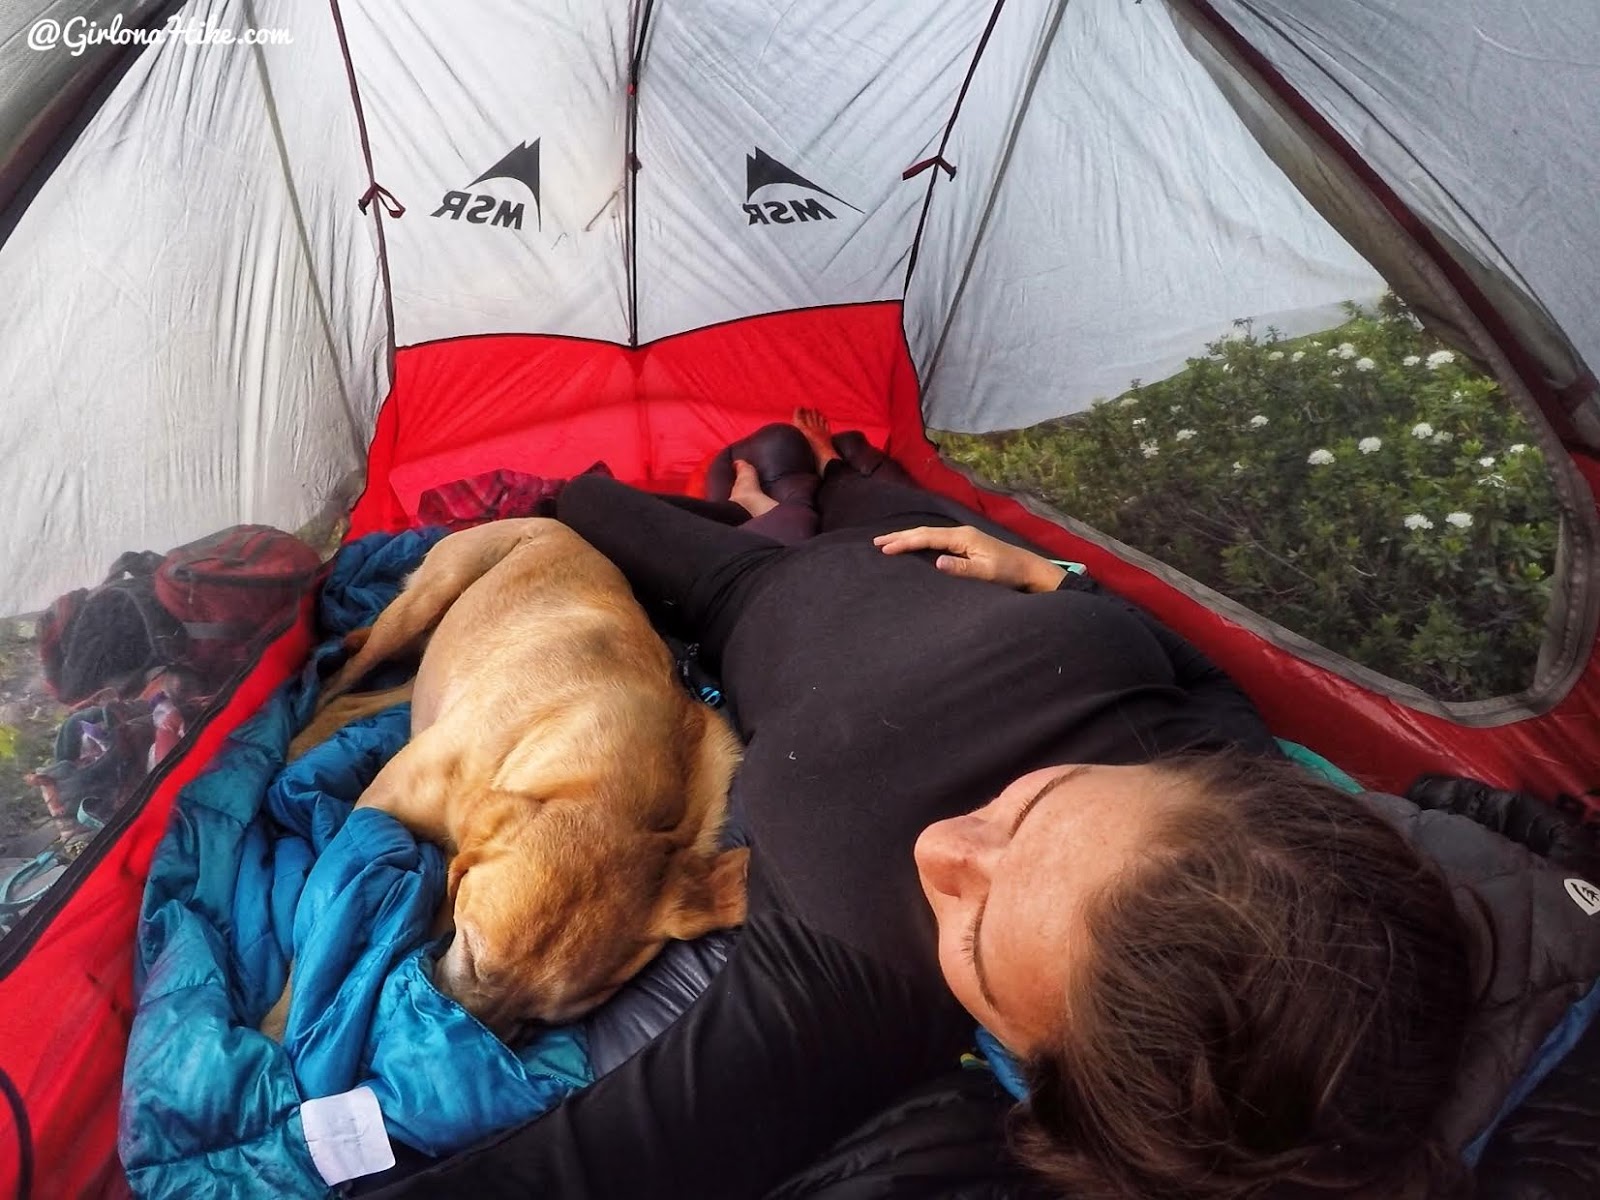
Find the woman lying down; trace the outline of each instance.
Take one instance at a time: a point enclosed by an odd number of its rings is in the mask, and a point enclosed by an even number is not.
[[[651,612],[690,641],[723,680],[748,747],[732,803],[753,844],[748,924],[725,968],[687,1013],[642,1052],[558,1109],[382,1193],[487,1197],[760,1197],[916,1085],[950,1070],[981,1024],[1021,1062],[1029,1096],[1011,1143],[1045,1180],[1071,1196],[1234,1197],[1272,1195],[1424,1197],[1452,1173],[1438,1119],[1454,1078],[1471,1004],[1466,932],[1445,884],[1385,818],[1283,760],[1250,701],[1199,652],[1139,610],[1030,552],[981,531],[977,516],[911,486],[857,473],[808,420],[822,480],[814,500],[817,535],[792,546],[724,522],[727,508],[653,496],[600,477],[574,479],[561,499],[559,517],[617,563]]]

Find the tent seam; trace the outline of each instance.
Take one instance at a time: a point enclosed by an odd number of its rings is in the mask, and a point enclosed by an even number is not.
[[[352,450],[358,461],[365,458],[365,440],[360,435],[347,381],[332,329],[331,318],[310,244],[300,193],[294,180],[275,96],[261,46],[252,44],[252,55],[263,91],[265,108],[290,202],[298,244],[307,266],[311,289],[319,320],[333,365]],[[244,14],[251,27],[260,27],[254,0],[244,0]]]
[[[625,162],[627,189],[625,240],[627,260],[625,264],[628,287],[628,346],[635,349],[639,348],[638,327],[638,174],[641,166],[638,154],[639,91],[646,44],[655,0],[645,0],[642,9],[634,7],[640,18],[631,38],[627,94]]]
[[[378,191],[369,135],[359,91],[358,81],[338,0],[329,0],[341,53],[345,66],[368,182],[368,196]],[[388,386],[392,393],[395,378],[396,332],[391,274],[383,218],[383,205],[381,201],[372,205],[374,225],[387,324],[387,348]]]
[[[402,345],[397,348],[404,351],[448,343],[496,338],[537,338],[568,342],[578,342],[611,347],[624,351],[641,350],[675,339],[727,326],[797,313],[882,306],[903,306],[900,298],[881,298],[870,300],[828,302],[766,311],[727,318],[667,333],[632,346],[620,341],[578,334],[544,332],[528,330],[501,330],[440,336]]]
[[[955,168],[945,160],[944,156],[977,69],[1007,0],[996,0],[988,21],[978,43],[942,134],[935,158],[928,160],[930,175],[921,212],[911,246],[902,292],[909,292],[939,175],[938,164],[943,164],[953,177]]]
[[[929,358],[925,375],[917,369],[916,359],[912,360],[913,369],[918,375],[919,394],[923,393],[931,383],[940,361],[958,310],[962,302],[997,205],[999,193],[1013,161],[1021,130],[1036,93],[1039,80],[1059,32],[1069,0],[1059,0],[1050,18],[1025,84],[1022,100],[1011,128],[1007,132],[1004,148],[965,263]]]

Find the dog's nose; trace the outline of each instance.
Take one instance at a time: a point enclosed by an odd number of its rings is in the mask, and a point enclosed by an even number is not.
[[[496,1030],[497,1034],[508,1046],[517,1046],[529,1039],[539,1022],[529,1019],[511,1021],[502,1031]]]

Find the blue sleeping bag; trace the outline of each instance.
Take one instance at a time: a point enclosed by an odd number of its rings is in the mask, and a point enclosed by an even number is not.
[[[301,1104],[309,1100],[370,1088],[389,1137],[436,1156],[542,1112],[593,1077],[579,1027],[552,1030],[514,1053],[432,985],[429,931],[445,891],[444,858],[382,811],[352,808],[365,786],[408,737],[409,709],[403,705],[352,725],[286,768],[287,743],[313,711],[320,663],[340,647],[330,640],[305,669],[234,733],[204,773],[181,791],[147,882],[136,955],[136,1009],[125,1068],[118,1148],[133,1191],[145,1197],[318,1197],[330,1191],[307,1139]],[[365,537],[342,550],[322,595],[323,626],[337,635],[372,621],[444,530]],[[255,1028],[282,992],[292,960],[295,987],[282,1046]]]

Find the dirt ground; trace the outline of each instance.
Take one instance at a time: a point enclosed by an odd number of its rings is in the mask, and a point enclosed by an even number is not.
[[[0,619],[0,857],[8,857],[19,843],[37,840],[29,836],[54,825],[38,788],[25,782],[25,775],[50,761],[55,735],[68,710],[54,701],[44,683],[34,642],[35,622],[30,618]]]

